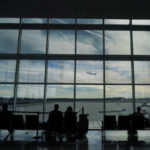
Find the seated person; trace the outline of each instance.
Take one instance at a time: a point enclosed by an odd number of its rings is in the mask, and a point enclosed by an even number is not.
[[[61,133],[63,128],[62,129],[63,125],[63,115],[61,111],[59,111],[59,105],[57,104],[54,105],[54,110],[53,110],[49,113],[48,122],[47,121],[48,125],[48,129],[50,133]]]
[[[75,133],[77,130],[77,119],[75,111],[74,113],[71,106],[69,106],[65,112],[64,117],[65,131],[66,132],[69,134]]]
[[[13,131],[12,122],[13,118],[13,114],[8,110],[8,106],[7,103],[4,103],[2,106],[2,111],[0,113],[0,124],[1,128],[5,129],[9,129],[7,130],[12,133]]]

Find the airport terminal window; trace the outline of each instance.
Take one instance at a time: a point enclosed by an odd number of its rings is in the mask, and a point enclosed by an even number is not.
[[[16,64],[16,60],[0,60],[0,82],[14,82],[15,80],[15,76]]]
[[[23,30],[22,32],[21,47],[21,53],[28,53],[26,54],[30,53],[29,54],[35,53],[33,54],[37,53],[41,54],[46,52],[46,30]]]
[[[19,72],[19,82],[44,82],[45,65],[45,61],[41,60],[22,60],[20,61]]]
[[[58,60],[49,60],[48,63],[48,75],[47,82],[52,83],[73,83],[74,81],[74,61]]]
[[[133,31],[133,38],[134,50],[134,54],[137,55],[150,55],[150,49],[149,51],[150,47],[150,32],[148,31]]]
[[[130,45],[130,32],[128,31],[105,31],[105,46],[106,50],[105,48],[106,52],[104,53],[113,55],[115,54],[118,55],[129,55],[131,54]]]
[[[106,79],[106,83],[131,83],[131,62],[129,61],[106,61],[105,65]]]
[[[10,29],[11,30],[4,29],[0,29],[0,53],[3,53],[10,54],[8,53],[12,54],[17,53],[18,35],[19,31],[18,30],[14,30]]]
[[[86,111],[84,112],[89,114],[89,128],[101,128],[101,122],[103,119],[104,114],[113,115],[127,115],[131,113],[136,109],[135,106],[140,106],[149,101],[150,97],[150,79],[149,64],[150,66],[149,40],[150,20],[109,19],[75,18],[0,18],[0,76],[0,104],[7,101],[11,110],[48,112],[53,109],[54,104],[59,103],[61,111],[65,111],[70,104],[76,112],[80,111],[83,105]],[[44,119],[46,122],[48,115],[46,114],[40,116],[40,120]]]
[[[103,54],[103,36],[102,31],[96,30],[78,30],[77,33],[77,54],[92,54],[99,55]]]
[[[75,52],[75,31],[73,30],[50,30],[49,35],[49,54],[74,54]]]
[[[103,98],[103,86],[101,85],[76,85],[76,98],[79,99],[86,99],[84,100],[89,99],[99,99]]]
[[[135,61],[134,63],[135,77],[135,83],[140,83],[138,84],[146,83],[144,84],[150,83],[150,61]]]
[[[38,24],[47,24],[48,23],[48,19],[44,18],[23,18],[23,23],[31,23],[35,24],[33,23]]]
[[[66,99],[70,98],[71,99],[72,98],[73,100],[74,92],[73,94],[74,90],[74,86],[72,85],[47,85],[47,96],[46,94],[47,99],[50,98],[57,98]]]
[[[76,66],[76,82],[79,83],[103,83],[103,62],[101,61],[77,61]]]

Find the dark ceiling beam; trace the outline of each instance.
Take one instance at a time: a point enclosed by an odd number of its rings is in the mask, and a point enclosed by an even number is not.
[[[67,18],[72,18],[76,17],[85,18],[129,18],[150,19],[150,8],[149,1],[147,0],[79,0],[81,1],[75,0],[1,0],[0,3],[0,17],[46,17]]]

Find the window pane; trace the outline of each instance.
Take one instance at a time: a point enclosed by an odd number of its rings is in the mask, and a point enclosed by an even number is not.
[[[44,86],[42,85],[34,85],[26,84],[28,85],[23,84],[22,85],[18,85],[17,98],[17,110],[22,111],[29,111],[42,112],[43,106],[43,102],[44,90]]]
[[[135,25],[150,25],[150,20],[132,20],[132,24]]]
[[[45,53],[46,49],[46,30],[23,30],[22,33],[21,51],[21,53]]]
[[[127,61],[106,61],[106,83],[131,83],[131,62]]]
[[[0,18],[0,23],[19,23],[20,19],[18,18]]]
[[[80,54],[103,54],[103,38],[102,31],[96,30],[78,30],[77,33],[77,53]]]
[[[130,102],[124,102],[126,103],[122,102],[106,102],[106,113],[105,111],[106,115],[113,115],[117,116],[122,115],[128,115],[132,113],[133,113],[133,106],[132,101]],[[118,119],[117,117],[116,119]]]
[[[76,85],[76,98],[81,99],[79,98],[84,99],[84,98],[87,99],[98,99],[103,98],[103,86],[101,85]]]
[[[105,24],[129,24],[129,20],[127,19],[105,19]]]
[[[20,61],[19,74],[19,82],[44,82],[45,65],[45,61],[41,60],[22,60]]]
[[[50,30],[49,37],[49,53],[54,54],[74,54],[75,50],[75,31],[73,30]]]
[[[144,102],[145,101],[149,101],[150,99],[150,85],[136,85],[135,88],[135,93],[136,101],[138,102],[139,101],[143,101]]]
[[[2,104],[3,103],[7,103],[12,105],[13,104],[14,90],[14,85],[12,84],[0,84],[0,103]]]
[[[4,30],[0,29],[0,53],[16,53],[17,51],[18,36],[18,30]]]
[[[115,101],[120,101],[118,102],[122,101],[120,102],[129,101],[130,101],[132,97],[132,86],[128,85],[106,85],[106,100],[108,101],[112,101],[110,102]]]
[[[44,24],[48,23],[47,19],[45,18],[23,18],[23,23],[33,23],[34,24],[35,23],[40,24]]]
[[[87,102],[86,101],[84,102],[76,102],[76,112],[80,111],[82,108],[83,106],[84,108],[84,112],[85,114],[89,114],[88,118],[89,122],[89,129],[100,129],[102,126],[101,122],[103,119],[103,103],[95,102],[91,101]]]
[[[102,19],[77,19],[77,23],[80,24],[102,24]]]
[[[50,18],[50,24],[75,24],[75,19],[61,18]]]
[[[15,72],[16,64],[16,60],[0,60],[0,82],[14,82],[15,80]]]
[[[130,50],[130,36],[129,31],[106,31],[105,34],[105,39],[106,47],[105,45],[106,50],[105,48],[106,52],[104,53],[109,54],[120,54],[120,55],[124,54],[129,55],[131,53]]]
[[[76,82],[79,83],[102,83],[103,81],[103,62],[101,61],[77,61],[76,77]]]
[[[64,99],[69,98],[73,98],[74,86],[72,85],[48,85],[47,88],[47,99],[50,98],[66,98]]]
[[[135,77],[135,83],[150,83],[150,61],[142,61],[144,62],[140,61],[135,61],[134,63]]]
[[[48,82],[53,83],[73,83],[74,81],[74,61],[58,60],[50,60],[52,61],[48,61]]]
[[[148,31],[133,31],[133,40],[134,50],[134,54],[139,55],[150,55],[150,49],[149,51],[150,47],[150,32]]]

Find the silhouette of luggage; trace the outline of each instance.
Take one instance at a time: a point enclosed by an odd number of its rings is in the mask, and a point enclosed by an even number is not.
[[[79,136],[84,136],[88,131],[89,122],[87,116],[88,118],[88,114],[84,114],[84,110],[82,107],[82,114],[79,115],[79,121],[78,128],[78,132]]]

